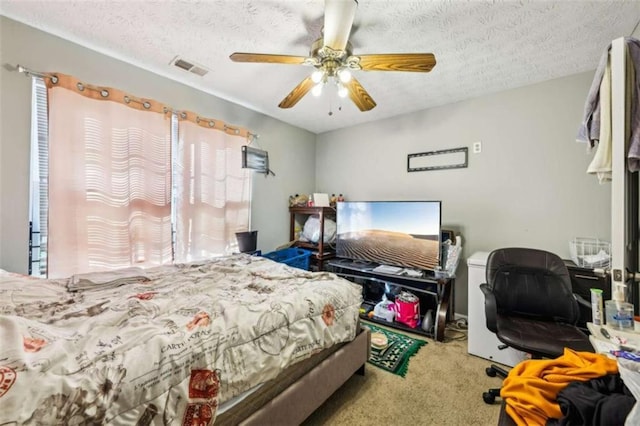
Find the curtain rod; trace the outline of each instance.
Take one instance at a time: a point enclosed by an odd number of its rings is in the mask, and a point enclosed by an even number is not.
[[[14,71],[25,74],[27,76],[33,76],[41,78],[52,78],[53,83],[57,83],[58,78],[55,74],[36,71],[23,66],[18,64],[14,67]],[[173,109],[172,107],[168,107],[167,110],[178,115],[183,118],[187,116],[185,111]],[[239,134],[240,130],[238,127],[230,125],[224,123],[224,130],[231,130],[238,134]],[[259,135],[247,131],[247,138],[252,142],[258,139]],[[84,87],[93,90],[98,90],[90,86],[86,86]]]
[[[42,78],[50,78],[55,77],[55,75],[39,72],[34,71],[19,64],[15,65],[15,70],[28,76],[34,76]]]

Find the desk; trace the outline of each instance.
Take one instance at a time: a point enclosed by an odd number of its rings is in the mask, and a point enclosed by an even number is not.
[[[593,269],[578,267],[572,260],[564,260],[570,275],[572,287],[572,292],[584,300],[590,303],[591,299],[590,289],[593,288],[601,289],[603,292],[603,301],[611,300],[611,279],[610,275],[601,276],[596,274]],[[578,303],[580,317],[577,324],[583,331],[587,331],[587,323],[592,322],[592,312],[591,307]]]
[[[392,327],[432,337],[439,341],[443,341],[446,323],[448,319],[452,319],[454,315],[454,299],[453,294],[455,282],[454,278],[437,279],[432,275],[424,274],[419,277],[411,277],[406,275],[386,274],[372,271],[378,264],[366,263],[344,259],[335,259],[329,261],[327,265],[330,271],[359,284],[363,285],[364,304],[374,304],[381,300],[379,292],[374,291],[368,292],[367,284],[372,283],[383,284],[387,283],[410,291],[420,298],[420,314],[422,319],[429,309],[435,313],[433,332],[428,332],[418,328],[413,328],[397,322],[388,322],[369,318],[361,315],[365,319]]]

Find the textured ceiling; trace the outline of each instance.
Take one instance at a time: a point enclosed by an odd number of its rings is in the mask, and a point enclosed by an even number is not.
[[[65,1],[0,0],[1,14],[234,102],[296,126],[318,133],[425,109],[482,95],[594,69],[603,51],[613,38],[632,35],[640,19],[640,1],[459,1],[359,0],[351,39],[354,54],[430,52],[435,54],[438,65],[429,73],[358,71],[354,74],[377,103],[377,107],[368,112],[360,112],[348,99],[340,100],[335,92],[326,91],[318,98],[308,94],[294,108],[283,110],[276,106],[313,69],[302,65],[235,63],[228,58],[232,52],[268,53],[307,56],[312,41],[319,37],[323,20],[324,0],[259,1],[255,0]],[[169,64],[176,55],[210,69],[203,78],[186,72]]]

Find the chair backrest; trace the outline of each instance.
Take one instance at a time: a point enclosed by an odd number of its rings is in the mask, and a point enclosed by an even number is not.
[[[524,248],[504,248],[491,251],[487,261],[486,275],[487,283],[495,295],[498,315],[517,315],[539,320],[561,322],[575,325],[579,317],[579,307],[573,295],[569,272],[563,260],[554,254],[543,250]]]

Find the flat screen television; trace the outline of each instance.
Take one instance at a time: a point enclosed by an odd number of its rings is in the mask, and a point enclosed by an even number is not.
[[[337,228],[336,253],[338,257],[361,261],[422,270],[433,270],[440,265],[441,223],[441,201],[348,201],[337,203]]]

